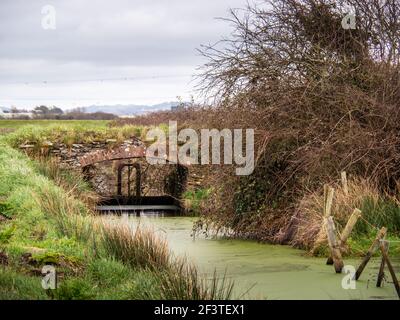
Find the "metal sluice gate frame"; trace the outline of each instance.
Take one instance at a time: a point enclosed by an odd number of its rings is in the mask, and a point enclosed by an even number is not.
[[[96,207],[97,211],[104,214],[134,214],[138,216],[142,214],[172,214],[181,213],[182,208],[178,200],[171,196],[141,196],[141,167],[139,163],[123,163],[118,166],[117,181],[117,196],[103,201]],[[122,188],[123,169],[128,168],[127,192],[127,196],[123,196]],[[131,179],[132,169],[135,169],[136,176],[135,195],[131,195]]]

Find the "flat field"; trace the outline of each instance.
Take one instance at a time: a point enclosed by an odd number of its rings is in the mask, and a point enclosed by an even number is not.
[[[77,125],[79,126],[83,125],[91,127],[105,127],[109,124],[110,120],[20,120],[4,119],[0,119],[0,128],[15,129],[19,128],[23,126],[30,125],[47,126],[56,124],[59,125],[63,124],[64,125],[69,125],[73,126]]]

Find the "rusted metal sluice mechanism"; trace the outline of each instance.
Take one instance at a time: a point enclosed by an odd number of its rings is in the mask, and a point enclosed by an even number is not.
[[[119,165],[117,176],[117,196],[104,200],[97,206],[96,210],[101,213],[106,214],[133,214],[139,216],[142,214],[179,214],[182,208],[179,201],[173,197],[168,195],[158,196],[142,196],[141,191],[141,168],[139,163],[124,163]],[[123,171],[127,168],[127,195],[123,195]],[[131,177],[133,169],[135,172],[135,192],[132,196],[131,187],[132,182]]]

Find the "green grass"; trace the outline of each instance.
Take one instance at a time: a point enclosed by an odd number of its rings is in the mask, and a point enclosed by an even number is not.
[[[380,228],[386,227],[388,231],[386,238],[387,240],[391,241],[389,254],[392,256],[398,256],[400,252],[400,208],[396,199],[382,194],[379,198],[374,198],[367,196],[362,199],[360,209],[362,212],[362,219],[359,219],[353,230],[351,237],[348,242],[350,250],[349,254],[353,256],[363,256],[368,250],[376,236],[377,233]],[[376,255],[380,254],[378,251]]]
[[[366,253],[370,247],[377,234],[377,230],[375,230],[366,235],[358,235],[354,236],[347,241],[350,250],[348,254],[350,256],[356,256],[363,257]],[[399,238],[395,236],[390,236],[390,235],[385,238],[390,242],[389,249],[389,257],[398,257],[400,254],[400,247]],[[375,252],[375,256],[382,256],[379,250]]]
[[[193,190],[187,191],[183,194],[183,198],[185,205],[186,210],[194,215],[200,215],[201,213],[201,206],[203,202],[203,201],[208,200],[207,199],[212,191],[211,189],[196,189],[198,190]]]
[[[75,196],[81,200],[88,206],[92,208],[95,206],[99,198],[99,197],[92,189],[87,181],[83,178],[82,173],[76,170],[71,170],[67,168],[59,166],[57,159],[50,157],[43,156],[35,157],[34,165],[37,171],[41,174],[51,179],[57,185],[64,189],[65,192],[71,192]]]
[[[4,245],[9,243],[14,233],[15,229],[15,227],[14,226],[10,226],[8,227],[2,228],[4,229],[0,231],[0,245]]]
[[[37,126],[44,127],[52,125],[57,125],[80,126],[86,126],[92,128],[106,127],[111,122],[107,120],[16,120],[0,119],[0,128],[17,129],[21,127],[29,125],[33,125]]]
[[[46,177],[38,173],[33,162],[17,151],[0,144],[0,178],[2,182],[0,189],[1,208],[6,208],[6,215],[12,219],[0,223],[0,232],[7,241],[9,246],[27,251],[23,248],[38,248],[57,252],[61,254],[84,257],[84,245],[78,241],[77,237],[68,237],[57,230],[60,223],[60,216],[71,210],[82,215],[87,214],[84,205],[80,201],[68,196],[63,190]],[[53,207],[46,206],[50,201]]]
[[[22,144],[33,144],[38,149],[49,142],[54,143],[62,143],[68,146],[78,143],[89,143],[95,141],[104,141],[108,139],[116,140],[115,144],[121,143],[125,140],[134,137],[141,137],[143,128],[134,126],[114,127],[109,127],[105,126],[101,123],[96,122],[90,123],[74,122],[72,123],[51,123],[45,126],[33,125],[25,125],[18,128],[12,132],[2,136],[1,140],[13,147],[17,148]]]
[[[399,205],[397,201],[388,197],[382,196],[378,199],[373,199],[369,197],[365,197],[362,201],[360,208],[362,212],[364,220],[358,222],[355,228],[355,232],[360,235],[363,234],[367,234],[371,232],[371,225],[378,227],[386,227],[391,235],[400,236],[400,209]],[[368,221],[368,224],[364,221]]]
[[[41,286],[40,281],[33,277],[19,273],[9,268],[4,268],[0,267],[0,300],[43,300],[48,299],[46,292]]]

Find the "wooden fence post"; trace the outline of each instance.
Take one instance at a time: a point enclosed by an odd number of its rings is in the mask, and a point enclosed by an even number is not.
[[[358,280],[369,261],[375,252],[379,247],[381,239],[382,240],[385,236],[387,231],[388,230],[384,227],[379,230],[379,231],[375,239],[372,244],[363,260],[357,270],[356,273],[355,279]]]
[[[333,188],[326,185],[324,187],[324,217],[328,217],[331,215],[331,211],[333,202],[334,192],[334,188]]]
[[[350,195],[349,194],[348,186],[347,177],[346,171],[342,171],[344,172],[341,172],[341,179],[343,190],[346,196]]]
[[[384,244],[380,243],[380,249],[383,257],[389,270],[397,293],[400,299],[400,286],[398,281],[394,270],[384,246],[382,245]]]
[[[381,287],[384,276],[385,260],[383,256],[381,262],[381,263],[377,279],[377,283],[376,285],[377,287]],[[385,251],[386,252],[388,252],[388,242],[386,241],[381,241],[381,244],[383,244]]]
[[[323,214],[323,218],[321,228],[316,238],[313,249],[311,251],[313,254],[320,244],[324,241],[325,235],[324,225],[326,224],[326,218],[330,216],[332,207],[334,192],[334,188],[330,187],[328,186],[330,185],[325,184],[324,187],[324,193]]]
[[[360,210],[356,208],[354,210],[347,223],[341,234],[341,236],[339,241],[339,245],[343,250],[343,247],[346,243],[354,227],[361,215],[361,211]],[[330,256],[327,261],[328,266],[329,265],[333,265],[333,261],[332,256]]]
[[[330,248],[334,266],[336,273],[341,273],[344,266],[340,249],[338,242],[336,238],[335,227],[333,219],[330,215],[327,219],[326,217],[326,222],[325,226],[327,235],[328,243]]]

